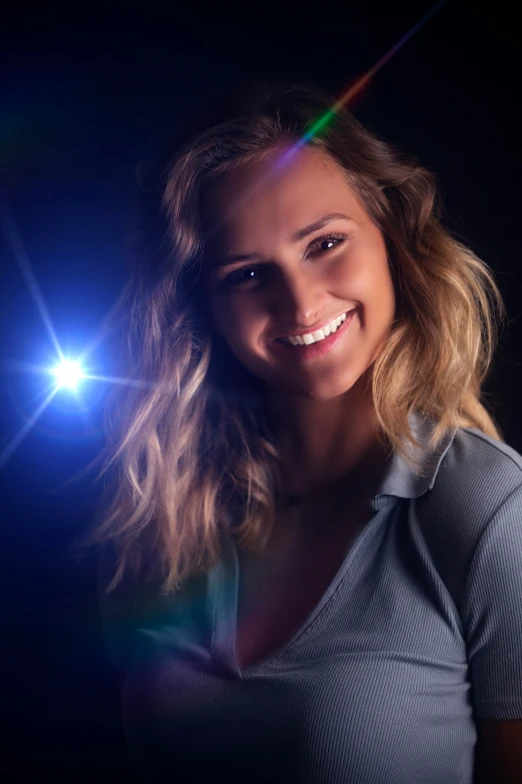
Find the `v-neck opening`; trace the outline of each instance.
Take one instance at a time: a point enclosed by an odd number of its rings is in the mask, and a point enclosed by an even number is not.
[[[378,521],[389,510],[374,509],[372,516],[350,543],[339,568],[314,607],[292,636],[281,645],[258,661],[245,667],[239,665],[236,651],[237,637],[240,569],[236,543],[233,541],[230,552],[214,571],[212,588],[214,600],[212,631],[212,653],[214,661],[221,668],[240,679],[256,674],[276,661],[307,631],[330,602],[343,580],[347,576],[346,572],[361,546],[377,525]]]

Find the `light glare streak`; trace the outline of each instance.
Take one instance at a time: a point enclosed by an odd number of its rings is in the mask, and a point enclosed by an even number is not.
[[[309,131],[304,134],[299,141],[288,150],[280,159],[279,166],[286,162],[314,136],[322,130],[342,108],[346,107],[351,102],[382,68],[403,46],[433,15],[448,0],[439,0],[404,36],[348,89],[342,95],[330,109],[312,125]]]
[[[57,353],[62,362],[64,359],[57,337],[39,287],[23,245],[6,204],[2,197],[0,204],[0,218],[3,230],[10,246],[14,258],[24,278],[32,297]]]
[[[24,424],[18,432],[4,448],[0,454],[0,471],[8,460],[32,427],[57,392],[57,388],[55,388]]]
[[[151,382],[138,379],[129,379],[121,377],[115,377],[95,375],[85,373],[82,377],[86,379],[90,379],[128,386],[130,387],[147,388],[151,389],[155,386],[154,382]]]

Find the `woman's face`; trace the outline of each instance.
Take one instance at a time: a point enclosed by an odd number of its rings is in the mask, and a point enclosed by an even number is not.
[[[384,239],[347,182],[339,165],[324,152],[305,146],[285,163],[274,165],[282,154],[282,147],[264,160],[247,164],[213,182],[206,191],[203,206],[203,223],[210,236],[205,252],[206,288],[211,313],[217,327],[240,363],[274,390],[325,400],[346,393],[375,361],[388,335],[395,315],[395,298]]]

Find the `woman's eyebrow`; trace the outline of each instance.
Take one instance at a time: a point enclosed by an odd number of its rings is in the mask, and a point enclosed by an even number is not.
[[[303,239],[307,236],[325,227],[330,222],[334,220],[354,220],[347,215],[340,213],[329,213],[295,232],[290,238],[292,242],[297,242]],[[245,261],[258,261],[263,257],[259,254],[252,253],[248,254],[237,254],[229,255],[219,258],[214,265],[217,267],[225,266],[234,263]]]
[[[329,213],[316,221],[304,227],[293,234],[291,239],[294,243],[304,238],[310,234],[325,227],[328,223],[334,220],[353,220],[349,216],[339,213]]]

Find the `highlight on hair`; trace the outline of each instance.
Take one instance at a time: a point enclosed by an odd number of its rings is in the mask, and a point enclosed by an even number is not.
[[[79,545],[79,552],[112,539],[118,553],[117,568],[106,593],[117,587],[128,569],[137,577],[146,566],[161,570],[163,594],[176,590],[192,574],[208,571],[220,558],[224,545],[223,533],[232,532],[241,546],[260,551],[268,541],[276,509],[281,460],[264,409],[261,385],[240,366],[219,336],[212,333],[201,292],[200,271],[205,242],[199,216],[200,199],[206,183],[228,171],[274,151],[280,144],[298,140],[336,100],[321,89],[308,85],[271,86],[256,84],[222,101],[160,166],[152,184],[142,185],[142,221],[137,232],[135,268],[121,296],[119,306],[121,349],[128,386],[115,387],[107,404],[105,445],[101,476],[107,483],[96,523]],[[348,182],[385,238],[397,302],[396,316],[388,340],[373,365],[369,383],[383,443],[390,445],[421,475],[424,467],[412,458],[407,444],[417,445],[407,417],[415,411],[436,421],[429,447],[435,447],[448,428],[474,427],[501,441],[504,437],[480,398],[497,343],[497,322],[506,319],[506,309],[490,268],[443,227],[434,174],[363,127],[348,110],[340,109],[329,123],[305,143],[325,152],[343,168]]]

